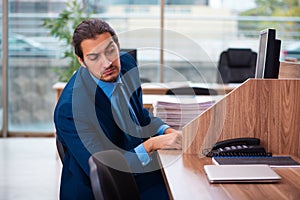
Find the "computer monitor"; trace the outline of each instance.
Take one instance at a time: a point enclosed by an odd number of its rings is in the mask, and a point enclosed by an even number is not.
[[[278,39],[276,39],[276,30],[274,29],[265,29],[260,32],[259,41],[259,46],[257,60],[256,65],[256,69],[255,78],[278,78],[279,66],[280,63],[279,60],[281,41]]]

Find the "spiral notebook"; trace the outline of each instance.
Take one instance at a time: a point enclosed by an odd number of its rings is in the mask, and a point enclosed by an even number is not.
[[[266,183],[272,183],[277,182],[281,180],[281,177],[271,168],[267,165],[205,165],[204,170],[210,183],[245,183],[249,182],[253,183],[257,182],[259,183],[263,182]]]

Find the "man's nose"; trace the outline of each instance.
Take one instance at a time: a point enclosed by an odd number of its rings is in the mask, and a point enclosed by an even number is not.
[[[103,56],[101,65],[105,68],[108,68],[112,63],[111,59],[110,61],[106,56]]]

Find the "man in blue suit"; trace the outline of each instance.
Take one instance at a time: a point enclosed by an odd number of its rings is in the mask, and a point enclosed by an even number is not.
[[[169,199],[155,154],[155,150],[170,148],[181,149],[181,133],[173,129],[143,108],[141,86],[138,69],[135,60],[128,54],[119,52],[119,42],[115,31],[105,22],[99,19],[88,19],[81,22],[76,28],[73,35],[73,46],[81,66],[74,74],[65,87],[56,106],[54,114],[54,120],[58,138],[65,148],[65,155],[63,163],[60,192],[60,199],[94,199],[90,183],[88,159],[93,153],[104,150],[116,149],[123,153],[132,169],[142,199]]]

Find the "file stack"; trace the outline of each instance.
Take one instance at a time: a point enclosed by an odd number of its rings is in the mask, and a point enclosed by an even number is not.
[[[216,102],[214,101],[210,101],[198,103],[183,103],[171,102],[157,101],[154,106],[153,114],[161,119],[174,129],[181,130],[183,126],[198,116],[204,111],[206,110]]]

